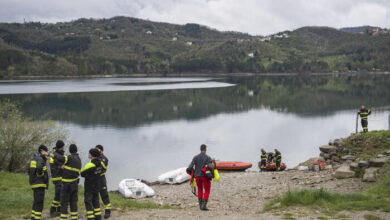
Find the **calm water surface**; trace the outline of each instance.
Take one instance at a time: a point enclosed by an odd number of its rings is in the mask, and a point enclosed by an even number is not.
[[[269,151],[278,148],[282,153],[283,161],[290,167],[319,154],[318,147],[335,138],[347,136],[355,130],[356,111],[364,103],[374,111],[369,118],[369,130],[387,129],[390,110],[390,76],[337,76],[295,77],[279,76],[277,77],[251,77],[215,79],[207,78],[145,78],[38,81],[0,81],[0,98],[8,98],[20,102],[24,113],[34,118],[52,118],[70,131],[70,138],[79,146],[84,162],[87,162],[87,151],[97,144],[102,144],[109,159],[109,166],[107,174],[109,189],[115,189],[122,178],[142,178],[151,181],[155,180],[159,174],[180,167],[187,166],[194,155],[198,153],[200,144],[204,143],[208,145],[208,154],[218,160],[241,161],[252,162],[256,171],[259,158],[259,148],[263,147]]]

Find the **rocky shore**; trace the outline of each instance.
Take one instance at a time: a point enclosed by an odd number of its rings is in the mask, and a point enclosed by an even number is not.
[[[283,213],[293,213],[294,219],[312,219],[321,218],[323,214],[315,210],[310,210],[303,207],[296,207],[281,211],[261,212],[267,202],[290,190],[305,189],[318,189],[322,188],[337,192],[349,193],[354,192],[360,192],[368,188],[377,178],[377,171],[390,157],[390,152],[375,155],[367,160],[363,160],[362,156],[356,153],[356,149],[349,149],[346,140],[338,139],[318,148],[320,152],[319,157],[311,158],[307,161],[290,170],[279,172],[220,172],[220,182],[212,182],[211,193],[208,212],[200,211],[198,206],[197,199],[192,193],[188,182],[178,185],[168,185],[158,184],[152,186],[156,193],[156,197],[141,199],[145,201],[151,201],[163,205],[171,205],[172,209],[154,209],[127,211],[121,210],[114,212],[115,219],[234,219],[286,219]],[[390,213],[373,211],[344,211],[340,213],[350,219],[366,219],[362,216],[372,214],[383,219],[390,219]],[[322,169],[315,169],[313,163],[324,162]],[[307,170],[299,168],[307,166]],[[364,178],[358,174],[364,174]]]
[[[342,192],[357,192],[366,189],[370,184],[359,179],[353,178],[338,179],[333,176],[334,171],[331,169],[317,172],[311,171],[302,171],[294,170],[279,172],[221,172],[221,178],[219,182],[212,182],[211,193],[209,204],[209,212],[200,211],[198,205],[196,197],[192,194],[188,183],[177,185],[158,185],[152,186],[156,192],[156,197],[143,199],[145,201],[152,201],[159,204],[167,204],[173,207],[173,209],[161,210],[140,210],[132,211],[122,214],[118,214],[115,219],[200,219],[204,218],[219,219],[261,219],[264,217],[272,217],[271,220],[280,218],[271,213],[265,214],[259,214],[266,202],[290,190],[306,188],[324,188],[335,191]]]

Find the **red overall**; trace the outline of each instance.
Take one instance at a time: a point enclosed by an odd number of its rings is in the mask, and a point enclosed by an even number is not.
[[[196,182],[198,190],[198,198],[204,198],[202,199],[207,200],[209,199],[211,184],[210,180],[205,177],[206,176],[202,177],[196,177]],[[203,195],[203,187],[205,191]]]

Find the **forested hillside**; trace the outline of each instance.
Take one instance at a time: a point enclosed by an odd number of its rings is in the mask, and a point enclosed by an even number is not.
[[[292,31],[288,31],[268,36],[252,36],[244,33],[232,32],[222,32],[197,24],[175,25],[125,17],[115,17],[110,19],[95,20],[91,19],[81,19],[71,22],[48,24],[34,22],[26,23],[0,23],[0,77],[7,77],[21,75],[80,75],[154,73],[164,74],[173,73],[189,73],[254,72],[258,73],[295,72],[303,73],[308,72],[354,71],[390,71],[390,34],[379,34],[375,36],[363,33],[353,33],[326,27],[305,27]]]

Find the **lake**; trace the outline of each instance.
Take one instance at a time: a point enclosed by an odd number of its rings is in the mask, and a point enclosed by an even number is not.
[[[85,165],[88,150],[98,144],[102,144],[109,161],[107,176],[109,189],[115,189],[122,178],[141,178],[154,182],[161,173],[188,165],[194,155],[198,153],[201,143],[208,146],[208,154],[218,160],[253,162],[252,170],[257,170],[261,146],[269,152],[276,148],[280,150],[284,161],[290,168],[311,157],[319,155],[318,146],[327,144],[330,139],[348,136],[355,131],[356,114],[361,105],[367,105],[373,112],[369,119],[369,130],[388,129],[388,119],[390,112],[390,75],[366,75],[356,74],[352,75],[307,76],[271,76],[208,78],[116,78],[61,80],[26,80],[0,81],[0,98],[7,98],[20,103],[24,114],[35,119],[51,118],[69,130],[70,139],[78,145]]]

